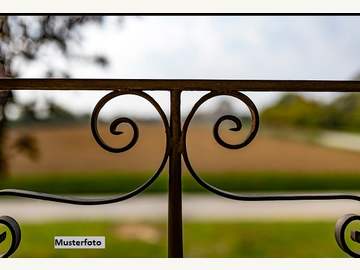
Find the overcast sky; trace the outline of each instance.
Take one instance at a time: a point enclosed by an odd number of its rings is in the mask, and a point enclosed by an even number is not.
[[[258,16],[236,17],[229,16],[221,17],[176,17],[163,16],[159,17],[127,17],[121,27],[111,19],[102,27],[89,26],[85,29],[82,52],[104,54],[110,59],[110,66],[104,70],[81,62],[68,64],[55,61],[56,56],[48,56],[47,65],[63,65],[72,73],[73,77],[84,78],[139,78],[228,79],[350,79],[360,71],[360,17],[294,17]],[[40,101],[45,96],[53,98],[74,111],[83,112],[90,112],[98,100],[106,92],[94,93],[71,93],[58,92],[50,94],[42,93],[23,93],[19,97],[24,101],[36,98]],[[135,98],[130,98],[109,109],[108,113],[130,111],[142,115],[153,112],[151,106],[145,106]],[[275,93],[247,93],[260,109],[272,102],[279,96]],[[35,64],[22,68],[23,77],[37,77],[42,76],[44,64]],[[192,94],[184,94],[183,104],[185,113],[201,95]],[[168,95],[155,92],[154,97],[168,110]],[[333,94],[315,94],[309,95],[326,101],[332,98]]]

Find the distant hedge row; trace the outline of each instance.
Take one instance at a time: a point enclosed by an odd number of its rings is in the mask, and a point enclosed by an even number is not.
[[[327,103],[316,101],[298,94],[286,94],[281,97],[278,102],[262,111],[262,119],[264,123],[279,126],[294,126],[314,128],[318,128],[333,129],[351,131],[360,131],[360,93],[346,93],[334,99],[331,103]]]

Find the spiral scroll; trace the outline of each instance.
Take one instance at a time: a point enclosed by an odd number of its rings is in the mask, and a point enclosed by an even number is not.
[[[235,127],[229,129],[232,131],[240,131],[242,127],[240,119],[232,115],[226,115],[219,118],[216,122],[213,129],[213,134],[216,141],[222,146],[229,149],[239,149],[249,145],[255,137],[259,128],[259,116],[258,111],[254,103],[244,94],[234,91],[236,92],[211,92],[205,95],[195,104],[184,123],[182,137],[183,154],[184,162],[193,178],[202,186],[211,192],[226,198],[242,201],[278,201],[301,200],[349,200],[360,201],[360,196],[349,194],[319,194],[275,195],[249,195],[237,194],[220,189],[208,183],[199,176],[194,169],[188,156],[186,140],[189,126],[192,119],[199,107],[209,99],[219,96],[229,96],[234,97],[244,103],[249,109],[251,113],[251,127],[247,137],[241,143],[235,144],[229,144],[222,139],[219,133],[220,126],[223,121],[232,121],[235,125]]]
[[[163,158],[160,166],[153,176],[149,179],[142,185],[135,189],[135,190],[123,195],[114,198],[118,201],[123,200],[136,195],[144,190],[149,186],[157,179],[164,167],[167,161],[169,153],[169,142],[170,130],[167,119],[165,114],[158,103],[149,95],[143,92],[127,91],[113,91],[105,96],[99,101],[94,110],[91,119],[91,127],[92,133],[96,141],[101,147],[107,151],[115,153],[119,153],[124,152],[132,148],[136,143],[138,139],[139,135],[139,131],[137,126],[135,122],[129,118],[123,117],[115,119],[110,125],[110,132],[114,135],[120,135],[124,133],[116,129],[122,124],[129,124],[132,128],[133,132],[133,136],[128,144],[122,147],[113,147],[107,144],[102,138],[98,130],[98,117],[101,110],[105,104],[114,98],[119,96],[126,95],[135,95],[141,97],[145,99],[153,105],[158,112],[163,122],[165,128],[166,138],[166,145]]]
[[[224,141],[221,137],[219,133],[220,125],[225,121],[232,121],[235,125],[235,127],[229,129],[232,131],[240,131],[242,128],[242,124],[240,119],[232,115],[225,115],[219,118],[216,122],[213,129],[213,135],[215,140],[222,146],[229,149],[239,149],[244,147],[248,145],[255,137],[259,128],[259,114],[257,109],[254,103],[245,95],[239,92],[210,92],[201,98],[194,106],[186,119],[184,123],[182,136],[183,152],[184,161],[189,171],[196,181],[201,185],[207,189],[217,194],[225,197],[236,198],[238,195],[227,192],[217,188],[209,184],[205,181],[197,174],[192,166],[188,156],[186,142],[187,132],[191,121],[199,107],[208,100],[215,97],[220,96],[229,96],[234,97],[243,102],[249,108],[251,115],[251,126],[250,131],[248,135],[245,140],[237,144],[231,144]]]
[[[21,239],[21,232],[20,227],[16,220],[8,216],[1,216],[0,219],[0,223],[9,229],[11,236],[11,242],[10,246],[5,253],[0,255],[0,257],[5,258],[10,257],[17,249],[20,243]],[[9,236],[8,236],[6,231],[2,232],[0,232],[0,246]]]
[[[113,98],[123,95],[136,95],[145,99],[153,105],[158,112],[164,125],[166,136],[166,144],[163,158],[159,167],[151,177],[143,184],[128,193],[100,198],[79,198],[43,193],[25,190],[11,189],[6,189],[0,190],[0,196],[13,196],[36,199],[65,203],[81,205],[97,205],[114,203],[128,199],[142,192],[156,180],[165,166],[169,155],[170,128],[165,114],[158,103],[149,95],[143,92],[133,91],[113,91],[102,98],[95,107],[91,120],[91,129],[94,137],[101,147],[108,151],[115,153],[118,153],[126,151],[132,148],[136,143],[139,136],[138,128],[135,122],[128,118],[122,117],[113,121],[110,126],[110,132],[114,135],[121,135],[123,132],[117,130],[118,127],[123,124],[129,124],[133,130],[133,136],[128,144],[122,147],[116,148],[108,145],[100,136],[97,126],[98,115],[105,104]]]
[[[338,220],[336,224],[335,235],[336,240],[339,246],[344,252],[353,257],[355,257],[359,258],[360,256],[360,252],[353,251],[349,246],[346,240],[346,230],[352,222],[356,221],[360,221],[360,217],[359,215],[351,214],[347,214]],[[351,240],[355,242],[360,243],[360,232],[358,231],[352,231],[350,236]]]
[[[129,143],[125,146],[116,148],[109,145],[102,139],[97,126],[98,121],[98,117],[101,110],[107,102],[116,97],[124,95],[136,95],[141,97],[145,99],[153,105],[158,112],[163,122],[165,128],[166,136],[166,146],[163,158],[160,166],[153,176],[135,190],[123,195],[116,197],[117,201],[123,200],[136,195],[144,190],[149,186],[157,179],[164,167],[167,161],[169,154],[169,144],[170,128],[165,114],[158,103],[149,95],[143,92],[127,91],[113,91],[105,96],[99,101],[94,110],[91,119],[91,127],[92,133],[96,141],[101,147],[107,151],[115,153],[119,153],[124,152],[132,148],[136,143],[138,139],[139,135],[139,131],[137,126],[135,122],[129,118],[123,117],[115,119],[110,125],[110,132],[114,135],[120,135],[124,133],[116,129],[121,125],[126,123],[131,126],[133,131],[133,135]]]
[[[255,138],[259,128],[259,113],[254,103],[245,95],[237,91],[211,92],[203,96],[194,106],[185,121],[183,127],[180,141],[177,136],[171,135],[168,120],[164,112],[156,101],[149,95],[141,91],[122,90],[120,91],[114,91],[104,96],[95,107],[91,119],[91,130],[95,140],[103,149],[112,153],[121,153],[129,150],[135,146],[139,138],[139,129],[136,123],[128,117],[120,117],[111,122],[109,127],[109,131],[112,135],[120,136],[124,133],[118,129],[126,124],[132,128],[132,135],[126,145],[119,147],[115,147],[107,144],[101,135],[98,129],[98,118],[101,110],[110,100],[123,95],[136,95],[146,100],[153,105],[158,112],[164,125],[166,138],[166,144],[162,160],[159,167],[152,176],[141,185],[134,190],[128,193],[102,198],[76,198],[36,192],[24,190],[8,189],[0,190],[0,196],[13,196],[45,200],[50,201],[82,205],[96,205],[113,203],[125,200],[139,194],[152,184],[158,177],[164,168],[166,164],[171,149],[175,151],[179,158],[181,154],[190,173],[198,183],[208,190],[220,196],[235,200],[244,201],[274,201],[297,200],[341,200],[345,199],[349,200],[360,201],[360,195],[342,194],[303,194],[294,195],[290,194],[286,195],[245,195],[228,192],[211,185],[204,180],[197,174],[192,166],[188,156],[186,140],[188,130],[190,123],[200,106],[208,100],[218,96],[228,96],[236,98],[245,104],[251,113],[251,126],[246,138],[242,141],[234,144],[226,142],[220,135],[220,128],[225,121],[229,121],[234,125],[229,130],[235,132],[241,131],[243,127],[241,120],[237,117],[232,115],[222,115],[215,123],[213,129],[213,135],[216,142],[223,147],[229,149],[240,149],[251,143]],[[360,221],[360,216],[356,215],[346,215],[337,222],[335,235],[337,242],[343,251],[354,257],[360,257],[360,253],[351,249],[346,241],[346,230],[351,222],[356,221]],[[19,245],[21,237],[20,228],[16,221],[10,217],[5,216],[0,218],[0,224],[5,225],[9,229],[12,239],[11,245],[2,257],[7,257],[14,253]],[[360,243],[360,232],[354,231],[351,236],[352,241]],[[0,231],[0,244],[8,237],[7,232]],[[175,121],[170,117],[171,126]],[[178,112],[178,119],[180,119],[180,106]],[[175,168],[176,170],[181,169],[179,164],[179,168]]]
[[[104,105],[109,101],[114,98],[118,96],[126,94],[130,94],[130,92],[118,92],[114,91],[104,97],[99,101],[94,110],[92,115],[91,122],[91,127],[92,133],[95,139],[100,146],[109,152],[118,153],[124,152],[132,148],[136,143],[138,139],[139,135],[138,127],[134,121],[128,118],[124,117],[118,118],[112,122],[110,126],[110,130],[111,134],[116,135],[121,135],[123,132],[116,130],[120,125],[126,123],[130,125],[133,131],[133,136],[129,143],[123,147],[119,147],[117,148],[109,146],[101,137],[97,127],[97,123],[99,114]],[[158,110],[160,114],[161,108],[157,108],[157,103],[149,96],[143,93],[131,93],[140,96],[146,99],[155,106]]]

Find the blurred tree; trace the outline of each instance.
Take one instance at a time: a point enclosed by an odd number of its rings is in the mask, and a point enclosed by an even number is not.
[[[73,61],[79,59],[83,61],[88,61],[93,64],[102,66],[103,67],[108,65],[108,59],[102,55],[85,55],[81,53],[75,53],[73,44],[81,44],[81,32],[84,26],[91,24],[102,25],[105,19],[101,16],[0,16],[0,77],[8,77],[12,78],[19,77],[19,64],[24,65],[32,62],[39,61],[42,51],[50,48],[56,52],[60,52],[61,58],[67,61]],[[6,127],[7,119],[5,111],[7,105],[12,102],[16,101],[10,88],[9,91],[4,91],[0,92],[0,175],[6,174],[8,170],[8,158],[5,152],[6,138]],[[34,146],[34,140],[29,138],[27,134],[24,138],[20,137],[14,145],[18,146],[19,152],[27,152],[35,153]],[[67,70],[63,70],[58,67],[53,66],[49,66],[44,75],[46,77],[65,77],[67,78],[71,76]],[[29,105],[25,110],[31,113],[34,110]],[[120,24],[123,20],[119,18]],[[29,156],[36,156],[34,153]]]
[[[342,95],[337,98],[329,105],[328,109],[327,120],[326,119],[327,128],[334,129],[339,129],[351,131],[360,131],[360,97],[359,93],[347,93]]]
[[[296,126],[315,127],[319,127],[323,126],[326,116],[326,110],[323,104],[317,102],[312,100],[309,100],[302,96],[297,94],[284,94],[277,103],[267,108],[262,111],[262,119],[267,123],[278,126]]]
[[[304,97],[297,94],[287,94],[282,96],[278,102],[262,111],[262,119],[267,123],[276,126],[294,126],[312,128],[318,128],[349,131],[360,131],[360,93],[347,93],[341,95],[328,104],[325,104],[307,99]]]
[[[60,121],[73,120],[77,117],[75,115],[61,106],[56,104],[55,102],[49,101],[48,104],[48,114],[49,112],[48,118],[52,120],[53,121]]]
[[[21,107],[21,115],[20,117],[23,122],[34,122],[37,120],[37,116],[35,108],[35,103],[34,101],[26,104],[22,104]]]
[[[341,95],[332,101],[327,108],[327,112],[325,121],[326,125],[326,128],[333,129],[337,129],[351,131],[360,131],[360,93],[346,93]],[[360,73],[351,79],[353,80],[360,80]]]
[[[360,80],[360,73],[359,73],[353,77],[353,80],[358,81],[356,80]]]

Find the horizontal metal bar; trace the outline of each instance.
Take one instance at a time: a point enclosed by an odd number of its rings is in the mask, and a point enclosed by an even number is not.
[[[0,90],[130,90],[181,90],[194,91],[198,90],[209,91],[254,91],[293,92],[360,92],[360,81],[340,81],[300,80],[178,80],[176,79],[172,80],[168,79],[164,80],[160,79],[0,79]]]

